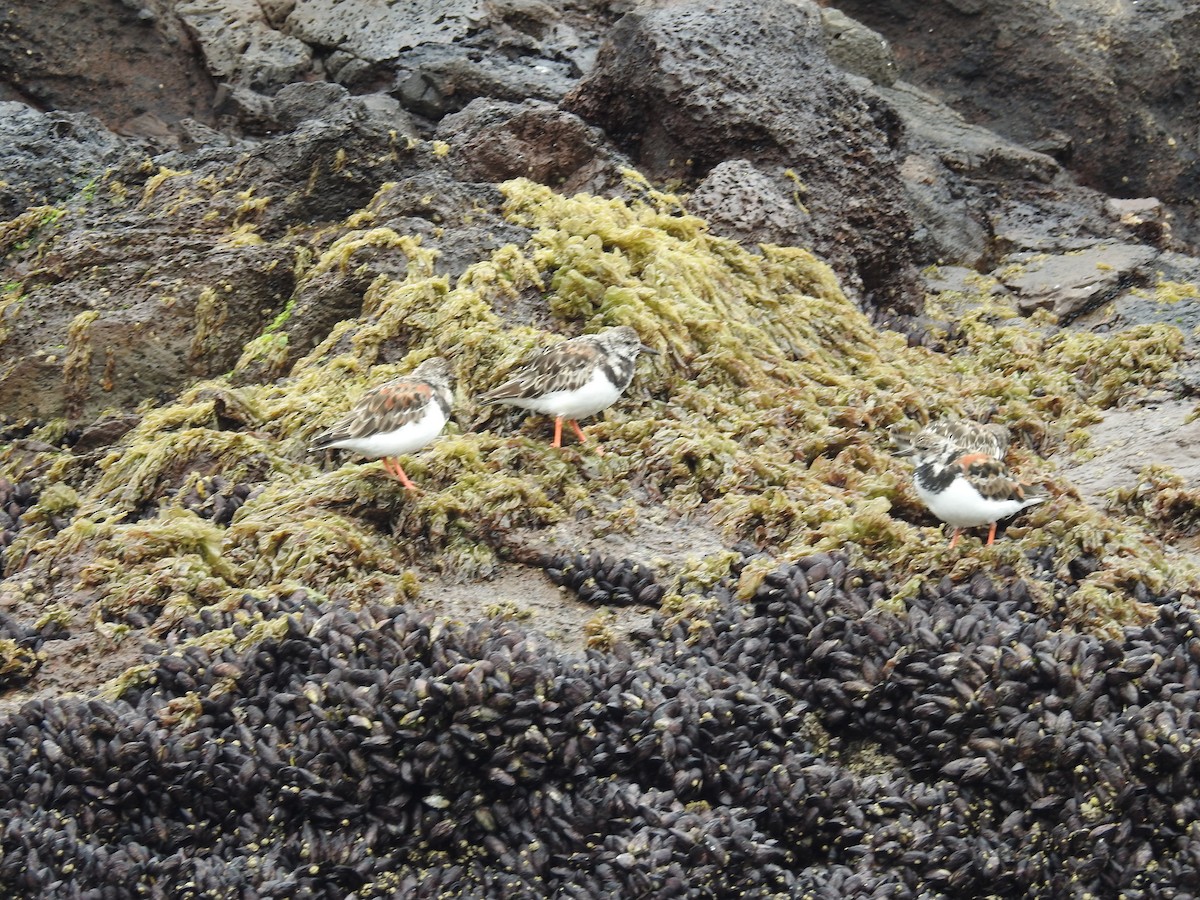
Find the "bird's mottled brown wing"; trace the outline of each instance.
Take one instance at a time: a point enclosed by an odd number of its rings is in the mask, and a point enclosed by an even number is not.
[[[894,453],[899,456],[910,456],[914,449],[914,443],[918,430],[916,425],[909,420],[889,426],[888,432],[892,443]]]
[[[313,445],[315,450],[341,440],[360,438],[370,435],[389,432],[420,418],[434,398],[433,388],[425,382],[402,379],[385,384],[370,391],[357,403],[347,415],[330,429],[316,438]]]
[[[1046,489],[1039,485],[1024,483],[1015,479],[1007,466],[1000,460],[986,454],[977,453],[964,455],[958,461],[965,474],[983,497],[993,500],[1030,500],[1036,497],[1048,496]]]
[[[973,452],[982,453],[1002,459],[1006,453],[1010,440],[1009,429],[997,424],[982,424],[968,420],[946,420],[930,427],[944,437],[949,444],[965,452]]]
[[[906,421],[892,426],[889,430],[894,454],[898,456],[917,456],[955,454],[984,454],[1001,459],[1005,456],[1010,440],[1010,433],[1004,426],[996,424],[982,424],[969,420],[943,419],[918,429],[914,422]]]
[[[600,360],[600,350],[592,342],[583,342],[576,339],[544,349],[534,356],[503,383],[480,398],[482,402],[488,403],[514,399],[524,399],[542,396],[552,392],[578,389],[588,382]]]

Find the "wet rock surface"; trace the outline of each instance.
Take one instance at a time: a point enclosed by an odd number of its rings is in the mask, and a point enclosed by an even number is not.
[[[171,127],[186,118],[212,122],[212,101],[217,88],[198,57],[200,49],[167,0],[138,0],[130,3],[89,0],[66,0],[51,9],[40,4],[14,4],[4,9],[0,23],[0,100],[13,100],[42,111],[89,112],[116,133],[142,135],[158,140],[170,138]]]
[[[166,396],[190,380],[233,370],[247,342],[274,322],[280,337],[289,339],[284,361],[307,351],[337,321],[361,310],[362,293],[375,275],[399,265],[380,253],[372,264],[361,254],[356,268],[332,272],[313,285],[297,286],[292,268],[298,254],[312,252],[311,234],[368,201],[381,184],[394,184],[378,204],[378,224],[445,245],[442,267],[459,272],[484,246],[520,238],[518,231],[498,223],[489,228],[480,208],[495,201],[494,188],[455,181],[425,152],[414,150],[386,121],[336,85],[298,85],[281,92],[272,102],[272,120],[296,130],[253,146],[211,148],[194,156],[167,154],[154,165],[123,158],[125,165],[85,192],[72,194],[67,206],[73,215],[60,222],[60,212],[32,210],[16,221],[9,269],[14,293],[4,315],[7,365],[0,373],[0,403],[9,419],[89,418],[111,407],[133,409],[143,398]],[[313,289],[321,295],[314,315],[306,315]],[[307,224],[276,241],[298,220]]]
[[[592,127],[576,116],[547,103],[530,99],[520,104],[481,99],[470,102],[462,111],[445,117],[439,124],[436,135],[456,148],[451,165],[456,175],[464,180],[496,182],[515,177],[524,177],[568,191],[585,190],[599,194],[621,185],[620,169],[632,165],[627,159],[609,148],[600,130]]]
[[[126,143],[88,114],[63,112],[39,113],[22,102],[0,102],[0,173],[3,177],[0,187],[0,213],[7,219],[14,219],[30,207],[46,207],[63,201],[72,196],[108,166],[119,162],[126,153]],[[6,235],[1,246],[6,252],[25,234]]]
[[[837,8],[883,34],[892,45],[900,77],[928,89],[969,119],[1022,144],[1052,154],[1090,186],[1120,197],[1170,197],[1186,240],[1196,243],[1195,168],[1181,136],[1195,130],[1190,105],[1196,89],[1196,67],[1174,56],[1173,48],[1195,43],[1200,17],[1193,5],[1179,0],[1123,5],[1084,1],[1050,8],[1039,2],[923,4],[909,0],[842,0]]]
[[[1070,478],[1083,495],[1100,504],[1110,491],[1135,486],[1142,470],[1152,465],[1159,465],[1177,472],[1189,483],[1195,483],[1200,477],[1194,466],[1200,439],[1200,424],[1192,419],[1194,402],[1164,399],[1135,409],[1113,410],[1091,429],[1087,457],[1075,462],[1064,461],[1070,468]]]
[[[1013,291],[1022,310],[1049,309],[1062,322],[1066,323],[1114,298],[1133,282],[1150,283],[1149,271],[1158,254],[1151,248],[1108,243],[1095,245],[1071,254],[1051,256],[1045,254],[1017,253],[1006,258],[1007,263],[1021,268],[1016,274],[1004,281],[1005,286]]]

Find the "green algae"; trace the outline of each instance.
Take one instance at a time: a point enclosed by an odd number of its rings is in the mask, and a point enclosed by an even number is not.
[[[11,220],[0,222],[0,257],[6,256],[14,250],[23,250],[44,236],[44,230],[53,225],[64,215],[65,210],[52,206],[31,207]]]
[[[229,289],[219,290],[209,286],[200,291],[195,303],[193,337],[189,355],[190,360],[199,360],[214,349],[223,326],[228,318],[228,301],[225,295]]]
[[[326,272],[363,272],[374,253],[397,254],[407,263],[402,277],[376,276],[364,293],[361,313],[334,326],[320,343],[288,367],[282,318],[248,344],[232,375],[273,372],[280,377],[200,382],[163,407],[145,409],[140,423],[96,462],[59,454],[47,460],[45,477],[74,491],[73,516],[66,528],[31,527],[8,549],[5,566],[49,585],[48,602],[95,604],[94,621],[112,624],[131,611],[154,610],[158,630],[203,607],[234,608],[243,592],[304,591],[362,602],[420,597],[419,569],[465,579],[492,575],[518,534],[576,521],[582,542],[614,529],[637,536],[638,509],[660,508],[719,527],[729,545],[746,540],[769,553],[742,569],[736,591],[748,597],[774,562],[836,548],[914,591],[926,580],[1002,571],[1033,579],[1026,550],[1052,544],[1060,575],[1057,585],[1033,585],[1044,604],[1091,628],[1135,620],[1147,611],[1128,597],[1134,583],[1156,591],[1200,583],[1168,571],[1160,549],[1136,527],[1086,506],[1038,458],[1071,443],[1100,411],[1157,384],[1184,353],[1179,330],[1154,324],[1107,336],[1058,331],[982,295],[943,338],[945,353],[909,347],[900,336],[878,331],[844,296],[831,269],[803,248],[749,247],[715,236],[675,198],[629,177],[634,200],[562,195],[522,179],[502,184],[505,217],[533,233],[526,246],[502,246],[453,281],[436,271],[436,252],[413,237],[374,224],[370,206],[351,215],[342,233],[325,232],[319,255],[297,254],[297,294]],[[1024,478],[1048,481],[1055,499],[1016,520],[994,547],[984,548],[972,534],[954,554],[912,490],[908,465],[890,456],[885,429],[909,417],[923,422],[945,414],[984,417],[1010,426],[1016,438],[1010,461]],[[624,399],[585,425],[594,442],[549,448],[549,419],[475,402],[532,350],[565,335],[630,324],[660,356],[642,358]],[[403,464],[422,490],[407,493],[375,463],[308,452],[309,442],[368,388],[405,373],[435,354],[449,358],[457,376],[455,418],[441,439]],[[671,574],[663,610],[703,626],[703,590],[728,576],[734,553],[690,561]],[[185,504],[214,475],[254,488],[226,526],[203,519]],[[554,328],[509,323],[496,310],[529,296],[539,297]],[[194,199],[165,189],[181,173],[159,172],[141,198],[169,210]],[[217,294],[196,321],[199,347],[220,323]],[[1101,560],[1100,569],[1076,583],[1068,563],[1084,555]],[[593,646],[614,638],[602,614],[587,633]],[[49,521],[52,499],[43,494],[30,519]],[[75,573],[73,586],[52,585],[55,568]],[[934,315],[953,297],[930,300]]]
[[[532,611],[511,600],[502,600],[485,606],[482,611],[487,618],[501,618],[516,621],[528,619],[533,616]]]
[[[63,381],[68,397],[67,410],[79,410],[81,399],[87,394],[93,351],[90,330],[91,326],[100,316],[100,311],[92,309],[79,313],[73,320],[68,328],[68,341],[65,358],[63,362]]]
[[[164,166],[159,166],[156,172],[147,179],[143,186],[142,196],[139,206],[144,207],[148,205],[166,182],[172,179],[182,179],[191,174],[191,170],[174,170]]]
[[[42,651],[36,651],[22,646],[9,638],[0,638],[0,689],[5,689],[28,680],[33,677],[46,659],[46,654]]]
[[[1161,272],[1153,292],[1152,297],[1155,301],[1163,303],[1176,303],[1183,300],[1191,300],[1200,299],[1200,286],[1190,283],[1175,282],[1162,277]]]
[[[1195,535],[1200,529],[1200,490],[1188,487],[1185,479],[1168,467],[1156,463],[1142,468],[1134,485],[1109,491],[1107,497],[1110,510],[1131,515],[1143,522],[1146,528],[1175,537]]]

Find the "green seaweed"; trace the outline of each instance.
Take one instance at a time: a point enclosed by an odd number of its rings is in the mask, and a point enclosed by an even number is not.
[[[745,246],[715,235],[677,199],[629,176],[632,200],[562,195],[521,178],[501,185],[506,218],[532,231],[527,245],[500,247],[452,281],[436,270],[436,253],[414,237],[374,225],[369,212],[393,186],[322,239],[323,253],[297,256],[298,287],[330,271],[359,271],[375,252],[402,254],[407,264],[401,279],[378,275],[365,291],[360,315],[340,322],[289,370],[281,318],[247,346],[236,371],[280,371],[279,378],[199,382],[162,407],[144,410],[140,423],[98,460],[48,452],[43,477],[69,485],[77,497],[69,525],[22,530],[6,555],[7,569],[40,586],[47,604],[94,607],[95,627],[120,625],[131,611],[154,609],[159,630],[205,606],[234,608],[243,592],[295,591],[362,602],[418,599],[422,571],[460,579],[487,578],[523,534],[574,521],[584,540],[617,530],[636,539],[641,510],[655,509],[718,528],[729,546],[748,541],[769,553],[741,570],[737,594],[747,596],[775,562],[834,548],[913,591],[929,580],[1003,571],[1035,581],[1027,550],[1052,544],[1062,577],[1054,585],[1033,583],[1045,608],[1061,607],[1069,620],[1099,630],[1149,614],[1129,597],[1130,584],[1194,590],[1200,579],[1188,570],[1168,571],[1162,551],[1136,526],[1085,505],[1037,458],[1070,444],[1101,411],[1159,383],[1184,353],[1179,330],[1154,324],[1106,336],[1060,331],[981,295],[942,338],[950,353],[910,347],[901,336],[879,330],[844,296],[830,267],[800,247]],[[1047,481],[1054,498],[1016,519],[993,548],[969,534],[954,553],[913,492],[908,464],[890,454],[885,429],[909,417],[923,422],[940,415],[983,416],[1010,426],[1016,438],[1010,461],[1023,477]],[[550,420],[475,401],[534,349],[567,335],[630,324],[659,355],[641,357],[632,386],[613,408],[583,424],[593,441],[550,448]],[[455,420],[440,439],[403,463],[422,490],[408,493],[376,463],[309,452],[309,443],[367,389],[402,374],[435,354],[450,359],[457,377]],[[704,628],[705,587],[728,577],[734,553],[692,560],[670,574],[663,611]],[[254,488],[227,526],[204,520],[185,505],[202,479],[214,475]],[[495,311],[529,296],[541,298],[557,335],[530,324],[510,324]],[[163,172],[147,183],[141,201],[167,210],[217,186],[187,185],[183,194],[167,198],[164,187],[180,174]],[[1075,584],[1067,565],[1084,554],[1101,560],[1101,568]],[[603,615],[587,631],[593,646],[614,639]],[[221,315],[215,302],[196,327],[199,346]],[[220,412],[242,408],[249,423],[234,431]],[[46,520],[53,501],[44,494],[33,512]],[[86,321],[71,349],[79,369]],[[954,297],[930,300],[935,316]],[[73,585],[51,572],[74,572]]]
[[[52,226],[65,214],[65,210],[52,206],[35,206],[28,209],[11,220],[0,222],[0,257],[6,256],[14,250],[21,251],[29,249],[36,240],[44,239],[48,226]]]
[[[46,659],[45,651],[36,651],[20,645],[8,638],[0,638],[0,689],[6,689],[29,680],[33,677]]]
[[[1135,484],[1127,487],[1113,489],[1107,493],[1108,509],[1137,517],[1147,529],[1166,534],[1173,537],[1190,536],[1200,532],[1200,490],[1188,487],[1184,478],[1168,467],[1158,464],[1151,464],[1142,469]]]

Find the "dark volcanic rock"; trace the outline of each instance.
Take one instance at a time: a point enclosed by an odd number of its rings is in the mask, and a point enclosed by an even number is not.
[[[352,95],[345,87],[327,82],[300,83],[288,84],[271,96],[236,86],[225,93],[217,110],[246,134],[255,137],[268,137],[294,130],[307,123],[314,123],[350,125],[369,122],[382,132],[394,131],[407,138],[417,138],[417,131],[409,116],[395,99],[386,94]]]
[[[35,108],[90,112],[118,132],[166,136],[170,126],[185,118],[211,120],[210,103],[215,87],[198,58],[197,48],[166,0],[57,0],[54,4],[7,3],[0,12],[0,100],[19,100]]]
[[[481,96],[519,102],[528,98],[556,100],[565,94],[590,62],[599,37],[593,33],[597,22],[606,18],[596,10],[587,15],[538,0],[510,0],[486,3],[481,0],[447,0],[435,3],[379,3],[370,0],[298,0],[280,25],[282,31],[314,48],[320,48],[324,69],[331,79],[357,90],[387,90],[411,111],[434,121]]]
[[[683,2],[631,12],[614,27],[592,71],[564,101],[564,107],[597,124],[652,177],[698,185],[694,205],[719,231],[747,241],[768,240],[811,246],[832,263],[849,286],[876,307],[908,314],[919,308],[911,248],[913,229],[894,151],[899,136],[897,119],[829,64],[818,9],[810,3],[722,1],[712,4]],[[786,215],[753,213],[772,204],[796,210]],[[744,178],[748,199],[737,196]]]
[[[1091,186],[1120,197],[1158,196],[1174,205],[1182,220],[1179,233],[1193,244],[1197,239],[1195,197],[1200,194],[1200,169],[1196,162],[1196,98],[1200,69],[1191,50],[1200,40],[1200,7],[1188,0],[1158,0],[1129,4],[1074,3],[1050,4],[1034,0],[1001,3],[921,2],[917,0],[842,0],[837,7],[886,35],[896,49],[900,76],[933,92],[968,118],[1023,144],[1052,153]]]
[[[556,102],[573,87],[579,74],[569,63],[526,56],[511,59],[494,52],[468,51],[462,46],[431,45],[419,47],[404,53],[394,62],[395,76],[391,91],[406,108],[433,119],[463,108],[471,100],[482,97],[518,102],[527,98]]]
[[[1007,261],[1021,265],[1020,271],[1005,279],[1004,284],[1014,292],[1023,311],[1041,308],[1050,309],[1061,321],[1066,322],[1117,297],[1130,283],[1149,281],[1149,266],[1159,255],[1150,247],[1127,244],[1099,243],[1092,247],[1069,254],[1050,256],[1043,254],[1012,254]]]
[[[22,308],[12,316],[15,327],[4,346],[12,364],[0,379],[0,410],[12,418],[89,418],[109,406],[129,408],[198,377],[228,371],[237,360],[243,343],[257,334],[264,320],[280,306],[292,289],[288,250],[267,246],[218,247],[213,235],[195,234],[168,228],[124,228],[117,233],[78,232],[62,236],[47,256],[48,265],[26,280]],[[181,263],[189,269],[186,279],[178,273]]]
[[[29,207],[49,205],[68,198],[105,168],[119,160],[127,148],[124,142],[89,115],[81,113],[55,112],[41,113],[19,102],[0,102],[0,219],[12,219]],[[6,250],[0,237],[0,251]]]
[[[897,114],[904,126],[899,150],[904,155],[900,170],[916,218],[921,227],[915,238],[915,251],[922,262],[964,264],[986,272],[1009,253],[1075,252],[1106,242],[1122,242],[1134,246],[1151,237],[1157,244],[1167,240],[1163,227],[1155,230],[1107,211],[1104,194],[1082,186],[1050,156],[1020,146],[987,129],[968,122],[927,93],[906,82],[866,87]]]
[[[279,14],[271,15],[284,4],[268,3],[215,3],[202,0],[184,0],[175,4],[177,14],[195,36],[209,72],[221,82],[251,89],[269,91],[283,85],[322,73],[322,67],[309,46],[299,39],[279,30],[282,20]]]
[[[533,100],[518,104],[483,99],[474,101],[461,112],[448,116],[440,122],[436,135],[452,145],[452,163],[455,173],[465,180],[498,182],[517,177],[525,177],[568,193],[585,190],[596,194],[620,183],[620,167],[631,163],[609,147],[602,132],[576,116],[549,104]]]
[[[834,8],[824,7],[821,12],[828,52],[832,62],[844,71],[864,77],[877,84],[889,86],[897,80],[897,71],[892,51],[886,40],[879,34]]]
[[[156,159],[159,166],[125,165],[94,190],[104,202],[80,201],[26,232],[9,231],[7,279],[19,287],[20,299],[6,309],[5,369],[0,377],[0,414],[9,419],[91,418],[108,407],[131,409],[146,399],[174,393],[191,381],[231,371],[249,341],[280,313],[297,288],[295,262],[299,254],[326,249],[318,235],[322,224],[336,222],[376,200],[375,223],[447,248],[441,262],[456,275],[483,250],[526,235],[485,212],[501,202],[492,186],[464,185],[449,177],[428,146],[412,142],[390,126],[390,122],[333,84],[291,87],[270,101],[275,116],[293,127],[290,133],[249,146],[208,148],[192,153],[168,153]],[[359,314],[363,292],[374,274],[404,272],[404,256],[368,243],[352,268],[306,284],[295,301],[305,312],[310,301],[319,309],[312,317],[292,317],[280,333],[299,329],[281,365],[313,346],[339,319]]]

